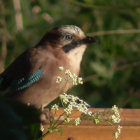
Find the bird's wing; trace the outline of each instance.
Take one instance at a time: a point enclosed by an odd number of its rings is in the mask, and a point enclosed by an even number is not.
[[[27,51],[24,53],[15,60],[0,76],[0,94],[2,91],[2,93],[8,90],[9,93],[9,89],[12,93],[16,92],[21,91],[27,88],[32,85],[32,84],[36,82],[42,77],[43,71],[40,67],[34,69],[34,65],[36,64],[32,64],[30,63],[31,55],[30,51]]]
[[[21,91],[27,88],[33,84],[34,83],[38,81],[42,76],[43,70],[42,69],[38,69],[36,72],[31,75],[27,77],[23,77],[20,79],[12,82],[11,87],[12,92],[16,92]]]

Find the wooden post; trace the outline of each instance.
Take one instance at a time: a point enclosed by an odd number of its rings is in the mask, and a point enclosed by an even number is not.
[[[115,140],[114,136],[113,135],[113,131],[115,131],[113,126],[102,124],[96,125],[92,123],[94,122],[89,121],[85,121],[78,126],[74,126],[68,127],[64,129],[62,134],[54,133],[50,134],[43,139],[45,140]],[[122,130],[121,134],[118,139],[119,140],[140,140],[140,109],[120,109],[121,121]],[[75,113],[72,118],[76,118],[80,116],[80,113]],[[91,111],[100,111],[104,109],[93,109],[92,107]],[[61,114],[63,110],[59,110],[57,115]]]

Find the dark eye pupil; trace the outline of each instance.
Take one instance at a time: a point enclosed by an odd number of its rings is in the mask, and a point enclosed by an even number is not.
[[[67,35],[66,34],[65,39],[70,40],[72,40],[72,35]]]

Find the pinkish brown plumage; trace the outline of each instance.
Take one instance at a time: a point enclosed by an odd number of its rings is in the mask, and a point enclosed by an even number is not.
[[[62,78],[66,75],[61,73],[58,69],[59,66],[63,66],[65,69],[69,69],[72,73],[79,74],[80,68],[80,64],[82,60],[82,57],[86,48],[87,44],[95,42],[95,38],[85,36],[84,32],[78,27],[71,25],[67,25],[55,28],[44,35],[40,42],[34,47],[26,51],[17,58],[0,76],[2,80],[0,84],[0,93],[7,92],[6,95],[11,98],[21,101],[25,103],[29,103],[39,108],[44,105],[48,104],[62,93],[62,88],[64,93],[66,91],[73,86],[71,83],[65,85],[65,80],[60,84],[56,84],[56,78],[59,74]],[[14,88],[12,87],[16,87],[16,91]]]

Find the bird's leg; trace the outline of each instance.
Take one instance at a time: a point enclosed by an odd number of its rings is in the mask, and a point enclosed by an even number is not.
[[[43,112],[44,108],[44,105],[41,105],[40,110],[41,108],[41,112]]]
[[[44,125],[50,122],[51,119],[52,121],[53,115],[49,108],[44,108],[43,104],[41,107],[41,113],[42,111],[40,118],[41,124]]]

